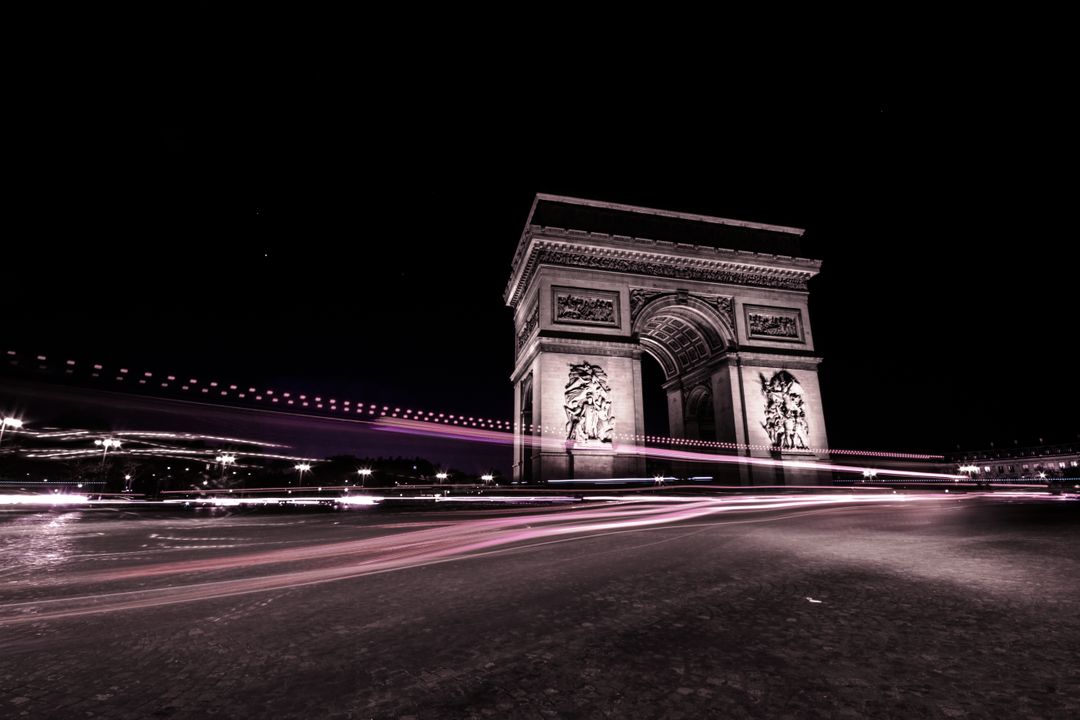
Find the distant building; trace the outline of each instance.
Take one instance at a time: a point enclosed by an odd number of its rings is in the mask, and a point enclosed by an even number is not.
[[[1080,440],[1069,443],[1026,447],[992,448],[985,450],[961,452],[947,455],[946,459],[953,467],[968,466],[977,468],[979,472],[971,474],[978,479],[1001,480],[1033,480],[1071,478],[1080,479]]]

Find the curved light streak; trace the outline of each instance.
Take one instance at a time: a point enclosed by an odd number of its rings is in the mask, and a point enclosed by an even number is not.
[[[895,495],[861,495],[741,496],[733,498],[666,498],[662,503],[650,500],[618,501],[600,506],[576,506],[540,513],[465,520],[443,525],[422,524],[418,529],[392,535],[289,548],[248,552],[231,556],[161,562],[126,568],[66,573],[49,587],[62,591],[65,586],[133,583],[169,582],[169,586],[135,590],[125,588],[85,595],[0,603],[0,626],[51,621],[108,612],[144,609],[163,605],[218,599],[242,594],[295,588],[482,556],[496,552],[524,549],[563,540],[580,540],[599,535],[719,521],[722,515],[794,511],[798,514],[868,504],[906,504],[931,502],[964,502],[985,496],[979,493],[947,498],[937,493]],[[260,575],[207,582],[201,580],[205,572],[256,571]],[[762,516],[757,522],[781,521],[792,514]],[[1043,495],[1017,496],[1046,499]]]

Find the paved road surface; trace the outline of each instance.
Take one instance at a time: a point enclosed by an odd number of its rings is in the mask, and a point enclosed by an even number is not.
[[[900,495],[869,502],[759,499],[603,504],[568,508],[399,513],[372,510],[319,514],[141,513],[95,510],[0,514],[0,717],[69,718],[829,718],[1066,718],[1080,715],[1080,502],[1003,497]]]

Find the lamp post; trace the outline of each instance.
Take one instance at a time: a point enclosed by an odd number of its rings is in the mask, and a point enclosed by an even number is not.
[[[369,468],[364,468],[357,471],[361,478],[361,487],[364,487],[364,483],[371,475],[373,471]]]
[[[873,482],[876,478],[877,470],[871,469],[864,469],[863,472],[864,482],[868,481]]]
[[[6,428],[11,427],[14,429],[20,429],[23,425],[23,421],[19,419],[10,416],[8,417],[4,417],[0,422],[0,443],[2,443],[3,435]]]
[[[298,471],[299,475],[298,486],[302,486],[303,474],[308,471],[310,471],[312,466],[308,463],[299,463],[293,468]]]
[[[108,451],[112,448],[117,448],[121,447],[121,441],[111,438],[107,438],[103,439],[98,439],[94,441],[94,444],[103,448],[102,460],[101,465],[102,482],[106,484],[107,480],[105,477],[105,464]]]
[[[436,474],[436,477],[439,481],[440,486],[448,477],[448,474],[445,472],[440,472]]]
[[[236,455],[229,453],[224,453],[215,459],[222,465],[221,477],[219,483],[224,481],[225,474],[227,466],[235,464],[236,460]]]
[[[107,452],[112,448],[120,448],[122,444],[121,441],[111,438],[107,438],[103,439],[98,439],[94,441],[94,444],[103,448],[102,463],[102,468],[104,468]]]
[[[483,481],[485,485],[489,485],[493,482],[494,478],[493,474],[488,473],[481,476],[481,480]]]

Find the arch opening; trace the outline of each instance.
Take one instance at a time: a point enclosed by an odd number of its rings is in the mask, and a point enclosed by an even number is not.
[[[533,378],[531,373],[522,384],[521,393],[521,410],[519,420],[521,431],[521,435],[524,441],[521,450],[521,478],[524,483],[531,483],[533,479],[533,463],[534,447],[532,443],[533,429]]]
[[[727,323],[714,308],[703,301],[693,297],[682,297],[676,294],[657,298],[645,305],[634,322],[633,329],[642,347],[656,357],[662,366],[668,380],[684,376],[687,372],[704,365],[735,345],[734,336]]]
[[[717,441],[716,430],[715,409],[711,391],[704,385],[698,385],[687,394],[684,406],[684,418],[685,438],[709,441]]]

